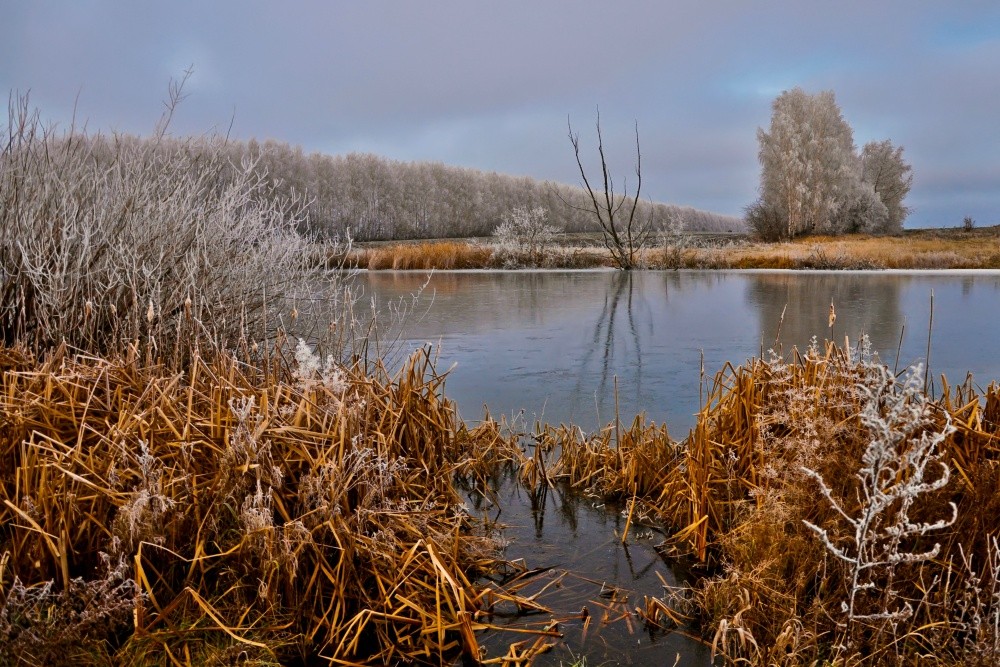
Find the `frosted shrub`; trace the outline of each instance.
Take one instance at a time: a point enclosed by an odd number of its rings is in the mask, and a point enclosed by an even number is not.
[[[331,393],[338,397],[342,397],[348,387],[345,374],[332,355],[328,355],[324,363],[304,339],[299,339],[295,352],[296,366],[294,370],[294,376],[297,388],[301,391],[309,391],[321,385]]]
[[[965,554],[964,549],[959,545],[964,580],[950,604],[954,625],[963,635],[964,641],[963,652],[969,664],[996,664],[1000,654],[1000,541],[994,536],[989,539],[987,562],[977,570],[972,561],[972,557]]]
[[[923,495],[942,489],[950,479],[950,468],[940,458],[938,447],[954,429],[947,413],[943,412],[943,426],[934,419],[931,405],[924,394],[922,370],[918,365],[898,384],[888,367],[871,365],[869,379],[857,387],[864,400],[860,416],[869,438],[856,478],[855,489],[843,498],[838,497],[817,471],[803,467],[803,472],[817,482],[823,496],[840,517],[844,530],[832,531],[809,522],[804,522],[822,541],[828,552],[846,565],[848,590],[843,609],[849,640],[852,627],[856,622],[883,620],[891,624],[913,615],[913,606],[893,589],[894,570],[897,566],[934,559],[941,549],[938,543],[927,549],[912,547],[915,538],[927,536],[954,523],[957,511],[952,503],[952,516],[928,523],[916,521],[909,516]]]
[[[0,604],[0,664],[34,664],[51,666],[93,664],[101,653],[106,651],[108,641],[116,633],[130,628],[136,606],[144,597],[133,578],[129,560],[121,557],[115,562],[102,553],[104,571],[100,577],[93,579],[74,578],[63,588],[50,581],[41,585],[25,586],[18,577],[0,589],[3,595]]]
[[[523,207],[516,207],[508,213],[494,231],[494,258],[504,266],[510,268],[524,265],[533,266],[542,266],[547,259],[548,249],[560,231],[557,227],[547,222],[548,215],[545,208],[537,207],[530,209]]]
[[[663,233],[663,246],[664,268],[677,270],[683,266],[683,251],[691,245],[692,239],[685,231],[684,222],[680,217],[674,216],[664,228]]]
[[[318,523],[337,517],[349,517],[357,520],[359,524],[365,524],[377,513],[394,508],[393,494],[399,490],[400,479],[409,471],[404,458],[390,458],[380,451],[360,444],[360,437],[356,436],[349,451],[345,452],[341,461],[328,461],[300,478],[298,490],[300,499],[306,509],[311,521]],[[349,497],[353,499],[350,506],[343,506]]]
[[[113,532],[116,539],[115,546],[123,546],[130,554],[141,540],[156,543],[163,543],[163,526],[174,501],[164,494],[162,481],[163,475],[162,462],[150,453],[147,441],[140,440],[137,467],[140,477],[139,483],[133,490],[128,499],[117,511],[113,525]]]
[[[273,460],[270,440],[260,437],[258,427],[262,420],[262,416],[258,413],[255,396],[242,396],[231,398],[228,403],[232,415],[236,421],[220,463],[224,473],[224,478],[231,493],[249,486],[250,480],[243,479],[252,469],[258,483],[262,480],[271,487],[278,488],[282,486],[284,472]]]
[[[231,162],[224,138],[207,137],[172,139],[163,123],[154,137],[89,135],[72,129],[59,133],[44,127],[23,99],[12,102],[7,130],[0,128],[0,201],[7,202],[0,210],[0,339],[7,344],[20,341],[44,348],[64,342],[92,352],[118,351],[132,341],[148,347],[151,353],[169,361],[183,355],[198,338],[228,348],[247,338],[259,340],[279,321],[278,312],[294,291],[321,282],[320,270],[311,268],[305,240],[295,231],[304,214],[299,202],[275,197],[253,159]]]

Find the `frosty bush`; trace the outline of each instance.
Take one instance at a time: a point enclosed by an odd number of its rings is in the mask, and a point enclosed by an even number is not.
[[[927,549],[915,544],[915,540],[951,525],[957,519],[957,508],[951,503],[952,516],[928,523],[911,519],[911,513],[923,495],[945,488],[950,478],[950,468],[939,456],[938,446],[955,430],[946,411],[941,426],[934,418],[932,407],[923,391],[922,367],[913,368],[902,383],[897,383],[889,368],[873,364],[874,379],[857,387],[864,400],[859,419],[869,434],[854,490],[840,498],[817,471],[807,468],[802,470],[817,482],[823,496],[841,518],[846,529],[835,534],[810,522],[804,522],[822,541],[828,552],[847,566],[847,602],[843,603],[849,640],[853,624],[860,622],[901,620],[913,615],[913,606],[894,589],[894,571],[897,566],[934,559],[941,549],[938,543]]]
[[[495,243],[494,257],[505,267],[527,266],[541,266],[546,262],[548,248],[560,231],[556,226],[548,224],[546,208],[538,207],[530,209],[523,207],[516,207],[508,213],[494,231],[493,235]]]
[[[101,575],[93,579],[73,578],[62,589],[52,581],[39,585],[25,585],[16,575],[10,583],[0,582],[0,664],[64,666],[86,664],[112,664],[107,654],[115,633],[128,630],[132,623],[134,610],[144,597],[131,574],[128,559],[120,558],[115,562],[101,553],[103,563]]]
[[[673,269],[678,269],[682,267],[684,250],[692,244],[692,237],[686,233],[683,220],[678,217],[673,217],[663,228],[663,248],[664,268]]]
[[[247,336],[259,339],[293,290],[317,285],[318,273],[310,268],[305,240],[295,231],[303,211],[295,201],[275,199],[250,159],[234,165],[227,157],[223,137],[170,138],[163,122],[153,137],[89,135],[73,128],[60,132],[44,127],[24,98],[12,101],[6,131],[0,129],[0,229],[0,339],[5,343],[23,342],[42,350],[64,341],[74,347],[100,353],[121,349],[124,343],[137,341],[163,360],[177,357],[183,344],[203,337],[226,347]]]

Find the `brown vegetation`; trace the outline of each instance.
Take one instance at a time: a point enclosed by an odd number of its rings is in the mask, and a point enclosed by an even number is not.
[[[559,484],[622,504],[629,524],[660,524],[671,535],[663,549],[700,565],[685,598],[647,599],[635,614],[653,627],[692,623],[727,661],[754,664],[886,664],[987,665],[1000,657],[1000,500],[1000,387],[978,391],[970,380],[929,402],[917,380],[900,380],[864,351],[827,347],[723,369],[715,378],[695,427],[683,442],[640,417],[588,435],[573,426],[539,426],[528,453],[490,418],[471,431],[459,422],[423,352],[392,379],[380,368],[367,375],[317,358],[301,343],[294,364],[268,363],[268,372],[223,355],[193,361],[180,371],[141,362],[136,348],[112,361],[57,351],[41,362],[19,349],[4,348],[0,361],[0,517],[0,650],[34,661],[144,664],[169,654],[177,664],[223,663],[240,654],[260,664],[319,659],[371,664],[481,658],[475,632],[488,628],[495,604],[542,611],[541,604],[479,576],[507,568],[491,526],[476,521],[462,509],[453,479],[487,489],[500,470],[512,466],[529,490]],[[891,497],[863,536],[849,522],[866,511],[864,472],[881,442],[878,481]],[[545,651],[547,629],[511,653]],[[937,437],[922,464],[915,452]]]
[[[666,546],[676,553],[689,553],[707,569],[690,592],[687,605],[717,652],[734,665],[887,664],[988,665],[1000,660],[1000,548],[1000,499],[1000,388],[993,385],[982,395],[971,381],[945,391],[942,399],[928,403],[917,382],[898,380],[865,354],[828,345],[825,350],[813,349],[788,363],[776,357],[720,371],[695,428],[683,443],[671,443],[664,432],[637,419],[628,429],[616,424],[590,437],[573,428],[545,429],[540,437],[552,451],[561,446],[562,458],[546,463],[547,480],[565,482],[582,491],[629,502],[627,516],[662,522],[674,535]],[[872,469],[888,500],[863,533],[848,522],[866,511],[865,469]],[[933,436],[942,441],[919,466],[916,451]]]
[[[17,348],[0,350],[0,654],[25,664],[269,664],[317,660],[386,664],[404,661],[443,664],[462,654],[479,659],[475,631],[488,627],[493,604],[518,599],[477,577],[503,566],[494,537],[463,510],[450,479],[456,470],[475,475],[476,449],[503,450],[495,430],[469,431],[457,421],[452,405],[441,396],[442,379],[431,372],[426,354],[417,354],[394,379],[379,370],[368,376],[318,359],[300,345],[294,376],[283,377],[242,364],[225,355],[193,360],[182,372],[140,362],[135,352],[108,360],[57,351],[41,362]]]
[[[351,252],[345,261],[345,265],[372,270],[439,270],[504,268],[512,263],[510,253],[500,258],[489,245],[460,241],[445,242],[397,243],[357,249]],[[584,268],[608,265],[598,249],[564,248],[549,248],[546,253],[542,266],[550,268]],[[537,264],[535,257],[526,257],[523,264]]]
[[[638,265],[653,269],[811,269],[848,270],[915,269],[1000,269],[1000,226],[979,228],[966,232],[957,229],[917,230],[898,236],[847,235],[835,237],[813,236],[780,243],[755,242],[738,235],[687,235],[679,239],[668,239],[657,248],[652,241],[641,256]],[[394,269],[476,269],[501,268],[519,263],[499,261],[489,245],[476,241],[455,241],[445,242],[399,243],[356,248],[347,256],[346,265],[373,270]],[[559,238],[552,247],[546,249],[543,261],[521,261],[526,266],[538,265],[550,268],[585,268],[614,267],[613,260],[594,235],[572,234]]]
[[[684,251],[682,264],[684,268],[722,269],[1000,269],[1000,226],[978,229],[970,233],[953,230],[921,230],[898,236],[847,235],[838,237],[812,236],[781,243],[741,243],[718,247],[695,248]]]

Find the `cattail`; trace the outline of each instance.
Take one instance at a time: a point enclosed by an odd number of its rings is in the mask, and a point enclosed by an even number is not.
[[[832,300],[831,302],[829,311],[828,324],[829,329],[834,325],[836,318],[836,314],[834,304]]]
[[[117,309],[115,305],[111,304],[109,308],[109,310],[112,316],[116,316],[117,314]]]
[[[150,299],[146,315],[147,321],[150,325],[153,323],[155,316],[155,312],[153,303],[151,299]]]
[[[191,313],[192,301],[190,295],[188,295],[185,300],[184,305],[185,315],[186,319],[191,320]]]
[[[85,317],[85,321],[89,320],[93,312],[93,306],[92,302],[89,298],[85,303],[84,312]]]
[[[294,322],[298,319],[299,312],[296,307],[293,306],[293,308],[290,313],[290,317],[292,322]]]

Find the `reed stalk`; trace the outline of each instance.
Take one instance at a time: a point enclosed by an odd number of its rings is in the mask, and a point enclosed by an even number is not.
[[[416,353],[394,377],[379,368],[368,374],[314,357],[301,343],[293,375],[252,368],[224,354],[194,358],[181,370],[148,364],[138,355],[107,359],[59,351],[41,360],[18,348],[0,348],[0,653],[33,664],[221,663],[242,656],[259,664],[316,661],[337,664],[446,664],[459,655],[481,659],[475,633],[489,626],[492,607],[517,597],[480,576],[504,566],[496,539],[465,510],[451,480],[478,451],[499,450],[497,432],[462,426],[426,351]]]

